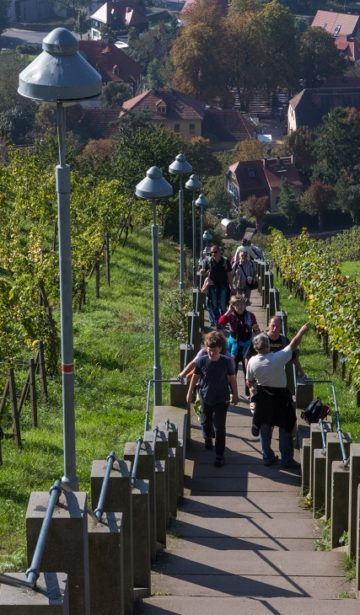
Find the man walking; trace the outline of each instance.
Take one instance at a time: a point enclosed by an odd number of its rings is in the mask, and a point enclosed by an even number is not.
[[[286,347],[275,353],[270,351],[270,342],[267,333],[261,333],[254,338],[253,346],[257,354],[249,359],[246,377],[248,386],[252,387],[256,385],[257,391],[252,399],[257,403],[253,421],[260,426],[260,437],[264,465],[269,466],[277,462],[278,458],[274,453],[271,447],[272,427],[279,426],[279,445],[281,456],[281,468],[297,468],[301,466],[293,458],[292,430],[296,421],[296,417],[290,392],[286,385],[286,378],[285,365],[292,357],[293,351],[300,343],[303,336],[308,330],[308,325],[304,324]]]
[[[215,245],[211,247],[210,255],[210,259],[204,263],[201,273],[208,276],[208,288],[207,307],[209,314],[211,326],[216,326],[219,317],[226,312],[228,303],[229,289],[233,292],[233,276],[231,264],[227,258],[221,255],[219,246]]]

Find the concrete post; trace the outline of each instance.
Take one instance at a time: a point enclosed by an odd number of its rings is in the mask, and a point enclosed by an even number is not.
[[[325,513],[326,520],[331,517],[331,495],[332,473],[332,462],[341,460],[341,451],[337,433],[328,433],[327,437],[326,458],[326,490]],[[343,433],[345,453],[348,457],[349,454],[351,437],[349,433]]]
[[[156,541],[166,548],[166,530],[168,518],[168,474],[166,470],[166,461],[155,460],[155,483],[156,505]]]
[[[88,514],[89,548],[90,590],[90,603],[91,615],[109,615],[113,614],[124,615],[124,559],[122,533],[122,513],[104,513],[100,523],[93,514]]]
[[[200,351],[202,340],[202,335],[200,325],[200,320],[199,313],[189,312],[187,315],[187,340],[193,345],[196,352]],[[192,321],[193,319],[193,336],[192,343],[190,339],[191,335],[191,331]]]
[[[313,459],[313,472],[312,487],[313,509],[313,516],[316,517],[323,514],[325,507],[325,490],[326,468],[326,456],[322,449],[315,449]]]
[[[304,438],[302,441],[302,446],[300,450],[301,464],[302,471],[301,474],[302,478],[301,491],[303,496],[305,496],[309,493],[310,485],[310,449],[311,447],[310,442],[310,438]]]
[[[134,586],[134,572],[133,557],[134,557],[133,534],[132,491],[130,481],[130,463],[119,459],[119,462],[115,462],[109,478],[108,488],[104,507],[107,512],[119,512],[123,513],[122,524],[123,548],[126,559],[126,565],[124,568],[124,607],[126,615],[131,615],[133,611],[134,594],[133,590]],[[105,475],[107,464],[106,460],[94,460],[92,464],[91,477],[91,500],[95,508],[99,498],[103,480]]]
[[[177,448],[169,448],[169,455],[168,459],[169,465],[169,482],[168,486],[169,500],[169,512],[172,517],[176,519],[177,513],[178,487],[178,471],[177,452]]]
[[[356,527],[356,589],[358,593],[358,597],[360,597],[360,485],[358,485],[357,494],[357,504]]]
[[[183,458],[185,462],[186,450],[186,441],[188,430],[188,414],[187,410],[172,406],[154,406],[152,424],[152,429],[157,425],[164,425],[168,419],[173,425],[171,428],[171,432],[168,432],[169,446],[172,447],[176,447],[179,440],[183,442]],[[174,425],[177,432],[178,433],[174,433]]]
[[[276,314],[276,313],[279,309],[279,290],[275,288],[269,288],[269,319]]]
[[[332,465],[331,505],[331,547],[333,549],[339,546],[339,540],[344,531],[347,531],[348,527],[349,499],[349,468],[344,466],[342,462],[334,461]]]
[[[158,499],[158,492],[155,488],[157,501],[156,502],[156,507],[157,515],[162,513],[162,509],[165,508],[166,524],[169,517],[169,498],[168,494],[169,474],[168,453],[169,455],[169,443],[167,434],[164,430],[158,431],[155,443],[155,465],[157,460],[162,461],[164,465],[166,491],[162,506],[159,508],[157,503]],[[153,431],[149,431],[144,434],[144,441],[153,442]],[[162,542],[157,534],[157,539],[161,544]],[[159,426],[157,424],[154,428]],[[156,471],[156,464],[155,466],[155,473]]]
[[[157,531],[156,522],[156,504],[155,481],[155,459],[153,443],[152,442],[144,441],[141,445],[137,470],[137,478],[147,480],[149,484],[150,523],[151,560],[154,562],[156,559],[156,535]],[[124,453],[124,459],[133,463],[135,455],[137,444],[133,442],[129,442],[125,444]]]
[[[288,361],[285,367],[287,383],[287,386],[293,396],[295,395],[296,391],[296,390],[293,365],[292,361]]]
[[[180,344],[180,367],[179,371],[182,371],[186,365],[194,359],[197,353],[195,351],[194,346],[186,344]]]
[[[25,573],[12,572],[4,573],[0,586],[0,610],[2,615],[37,615],[42,612],[45,615],[69,615],[68,584],[68,579],[66,574],[62,573],[53,573],[49,572],[41,573],[37,581],[36,590],[31,589],[25,586],[26,581],[26,577]],[[18,587],[5,583],[6,576],[11,581],[20,583]]]
[[[69,579],[69,607],[70,613],[81,613],[85,615],[90,614],[89,562],[88,543],[87,510],[87,497],[85,492],[61,492],[58,504],[54,510],[41,563],[41,571],[56,572],[60,570],[66,573]],[[46,492],[31,492],[26,514],[27,553],[28,563],[30,565],[35,549],[43,520],[47,509],[50,494]]]
[[[269,305],[269,289],[273,287],[273,273],[270,271],[266,271],[264,274],[264,283],[262,297],[262,307],[264,307],[265,308],[268,303]]]
[[[287,335],[287,312],[280,310],[276,312],[276,316],[279,316],[281,319],[283,323],[284,330],[284,334]]]
[[[360,443],[353,443],[350,447],[349,470],[350,474],[349,481],[349,517],[348,521],[349,543],[349,555],[355,556],[356,552],[357,519],[357,493],[360,482]]]
[[[200,291],[198,288],[193,288],[193,309],[194,311],[199,313],[200,328],[203,329],[204,325],[204,296]]]
[[[307,383],[298,382],[296,389],[296,407],[299,409],[305,409],[309,404],[312,400],[314,395],[313,388],[313,384]]]
[[[182,408],[187,408],[188,405],[186,401],[186,397],[187,393],[188,385],[184,385],[179,382],[175,382],[170,384],[170,402],[171,406]]]
[[[318,423],[314,423],[310,425],[310,440],[311,444],[310,467],[310,482],[309,491],[313,497],[314,466],[314,451],[317,449],[322,449],[323,445],[322,440],[321,431],[320,427]],[[330,431],[330,425],[324,422],[324,428],[326,439]]]
[[[132,490],[133,524],[134,565],[134,597],[137,598],[149,596],[151,592],[151,554],[150,531],[150,512],[149,489],[149,481],[138,479]]]

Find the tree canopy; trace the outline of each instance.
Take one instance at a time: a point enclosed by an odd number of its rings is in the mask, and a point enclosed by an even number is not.
[[[318,27],[309,27],[302,35],[300,41],[300,74],[305,81],[307,87],[315,87],[323,79],[335,75],[342,74],[347,66],[345,60],[341,58],[337,49],[334,44],[334,38],[322,28]]]

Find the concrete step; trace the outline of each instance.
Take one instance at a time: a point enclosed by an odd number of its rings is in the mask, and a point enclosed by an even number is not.
[[[276,498],[275,493],[290,492],[296,497],[299,491],[300,482],[299,477],[294,483],[290,484],[282,480],[278,481],[265,477],[261,477],[250,479],[246,477],[239,477],[237,478],[222,476],[220,468],[219,473],[219,477],[212,477],[204,478],[194,477],[189,484],[185,482],[186,494],[197,495],[208,493],[216,495],[221,493],[244,494],[252,492],[273,492]],[[274,479],[277,475],[277,470],[274,470]]]
[[[187,512],[201,516],[204,514],[216,516],[236,516],[251,513],[262,513],[271,518],[275,515],[288,514],[292,516],[298,513],[304,513],[309,518],[313,517],[310,512],[300,508],[302,497],[296,497],[291,493],[282,493],[280,497],[274,497],[270,492],[259,493],[255,492],[247,495],[238,495],[228,494],[225,498],[223,494],[219,495],[214,494],[210,496],[202,494],[183,497],[180,502],[179,507],[179,515]]]
[[[305,596],[297,598],[287,597],[281,598],[269,598],[263,599],[259,597],[255,598],[213,597],[194,597],[160,596],[146,599],[143,603],[137,604],[135,608],[135,615],[190,615],[194,614],[199,615],[241,615],[293,615],[340,615],[359,615],[359,602],[351,599],[326,599],[322,600],[314,599]]]
[[[228,537],[213,531],[212,535],[192,536],[187,539],[177,537],[169,535],[167,539],[167,547],[169,550],[176,549],[183,549],[187,550],[189,547],[188,539],[191,541],[191,550],[206,548],[223,551],[236,550],[240,552],[252,550],[257,551],[276,551],[280,550],[287,551],[301,551],[314,552],[314,538],[310,537],[286,538],[267,537],[255,538]]]

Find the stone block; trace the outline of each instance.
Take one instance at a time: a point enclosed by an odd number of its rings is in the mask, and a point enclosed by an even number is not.
[[[356,558],[355,556],[356,564],[356,576],[355,581],[356,585],[356,589],[358,593],[358,597],[360,597],[360,485],[358,485],[357,494],[357,503],[356,526]]]
[[[341,450],[337,433],[327,433],[326,456],[326,488],[325,511],[325,516],[327,520],[331,515],[331,495],[332,473],[332,465],[333,461],[338,461],[342,459]],[[343,435],[345,452],[348,457],[350,450],[351,437],[349,433],[344,433]]]
[[[324,512],[325,508],[325,493],[326,471],[326,459],[325,452],[321,449],[314,449],[313,466],[312,490],[313,506],[313,515],[318,516]]]
[[[64,572],[68,575],[69,589],[69,607],[70,613],[81,613],[85,615],[89,615],[90,611],[89,566],[87,515],[87,497],[85,492],[62,492],[53,513],[41,562],[41,572]],[[27,555],[29,567],[33,557],[41,527],[46,513],[50,497],[48,492],[32,492],[30,496],[26,514]]]
[[[193,312],[189,312],[187,315],[187,339],[192,346],[193,344],[195,352],[198,352],[200,349],[202,341],[202,334],[200,324],[200,318],[199,313]]]
[[[168,519],[168,475],[166,471],[166,461],[155,460],[155,483],[156,505],[156,537],[157,543],[160,543],[164,547],[166,547],[166,530]]]
[[[302,469],[301,476],[302,480],[301,489],[302,495],[305,496],[309,493],[310,485],[310,438],[304,438],[302,441],[302,446],[300,450],[301,464]]]
[[[360,481],[360,443],[352,443],[350,447],[349,470],[350,474],[349,483],[349,517],[348,521],[349,543],[349,555],[355,556],[356,552],[357,519],[357,494]]]
[[[122,513],[104,512],[100,523],[93,514],[88,514],[89,550],[90,590],[90,607],[91,615],[124,615],[124,559],[122,535]]]
[[[172,406],[180,408],[187,408],[188,405],[186,401],[186,398],[188,386],[179,382],[175,382],[170,384],[170,402]]]
[[[332,464],[331,504],[331,547],[334,548],[340,547],[339,540],[343,533],[348,530],[349,495],[349,468],[343,465],[343,462],[335,461]]]
[[[321,429],[319,423],[314,423],[310,425],[310,442],[311,446],[310,461],[310,482],[309,491],[313,496],[314,463],[314,456],[315,450],[323,448],[323,443]],[[324,422],[323,424],[324,436],[326,440],[330,429],[330,425]]]
[[[150,595],[151,591],[151,554],[150,531],[150,512],[149,489],[149,484],[147,480],[137,479],[132,490],[133,530],[134,564],[134,587],[142,589],[142,595]]]
[[[68,578],[65,573],[45,572],[40,574],[37,580],[36,591],[26,586],[26,574],[17,572],[8,572],[3,574],[3,578],[0,584],[0,609],[1,615],[69,615],[68,584]],[[16,582],[18,586],[6,583],[7,576],[10,583]]]
[[[313,383],[297,382],[296,393],[296,408],[303,409],[307,407],[312,400],[314,396]]]

